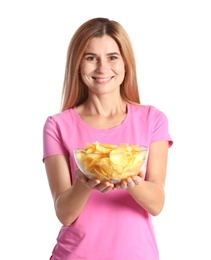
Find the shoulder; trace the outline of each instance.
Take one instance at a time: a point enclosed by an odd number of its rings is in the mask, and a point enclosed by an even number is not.
[[[141,122],[145,122],[148,125],[155,126],[159,124],[168,124],[168,119],[165,113],[159,109],[154,106],[150,105],[129,105],[128,108],[129,114],[130,112],[130,117],[134,120],[140,119]]]
[[[74,113],[74,109],[67,109],[67,110],[51,115],[47,117],[46,121],[54,121],[56,123],[64,122],[65,121],[69,121],[70,118],[73,114]]]
[[[58,121],[66,118],[70,116],[70,112],[71,113],[73,109],[67,109],[67,110],[54,114],[49,116],[48,118],[50,118],[56,121]]]
[[[69,127],[69,124],[74,120],[70,120],[71,116],[73,119],[74,113],[74,109],[67,109],[67,110],[51,115],[47,117],[45,122],[44,124],[44,128],[52,128],[57,129],[62,128]]]
[[[173,143],[169,132],[168,119],[165,113],[159,109],[154,106],[148,105],[128,105],[128,110],[131,116],[132,120],[136,122],[142,130],[144,129],[146,136],[150,135],[150,142],[160,141],[161,140],[165,140],[169,141],[169,148]]]
[[[136,114],[141,114],[142,116],[146,115],[144,116],[151,117],[156,117],[160,115],[161,116],[165,116],[165,114],[160,110],[154,106],[150,105],[140,105],[128,104],[128,108],[130,112],[131,110],[131,114],[138,115]]]

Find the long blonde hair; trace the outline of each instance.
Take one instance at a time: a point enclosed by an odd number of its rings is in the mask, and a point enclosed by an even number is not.
[[[108,35],[114,39],[118,45],[125,64],[125,69],[126,71],[124,80],[121,85],[120,92],[122,99],[129,103],[133,103],[140,104],[140,99],[139,95],[137,77],[136,70],[136,66],[134,54],[130,40],[128,35],[122,26],[118,22],[104,18],[94,18],[89,20],[83,24],[77,29],[72,38],[68,47],[64,81],[63,85],[61,107],[61,111],[77,106],[81,104],[87,99],[88,95],[88,91],[86,86],[83,82],[79,73],[80,65],[82,58],[87,47],[91,39],[95,37],[101,37],[104,35]]]

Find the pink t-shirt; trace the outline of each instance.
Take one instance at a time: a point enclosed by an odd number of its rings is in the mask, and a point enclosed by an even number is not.
[[[56,260],[77,260],[81,259],[92,260],[159,260],[159,255],[150,214],[136,203],[126,190],[118,190],[103,194],[98,191],[93,190],[82,212],[75,222],[68,226],[62,226],[57,238],[57,242],[53,250],[51,259]],[[44,126],[43,140],[44,148],[43,159],[51,155],[64,154],[69,155],[71,170],[71,180],[74,181],[74,172],[76,168],[76,164],[74,160],[73,149],[79,147],[85,147],[87,142],[92,143],[97,141],[100,143],[114,144],[118,145],[122,143],[137,144],[148,146],[153,142],[164,140],[169,141],[169,148],[172,144],[172,140],[169,133],[167,116],[164,113],[152,106],[135,105],[127,104],[127,115],[124,121],[119,126],[104,130],[96,129],[86,124],[78,115],[76,109],[69,109],[53,116],[48,117]]]

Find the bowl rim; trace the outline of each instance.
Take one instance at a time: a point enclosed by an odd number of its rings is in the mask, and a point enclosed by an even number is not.
[[[78,148],[74,148],[73,151],[75,153],[79,153],[79,152],[87,154],[107,154],[106,152],[102,152],[98,151],[94,152],[88,152],[84,150],[87,148],[83,148],[79,147]],[[132,152],[134,153],[143,151],[147,151],[147,152],[149,151],[149,147],[144,145],[138,145],[140,149],[141,150],[133,151]],[[120,152],[114,152],[117,154],[131,153],[129,152],[131,151],[122,151]],[[129,146],[131,146],[130,144]],[[118,150],[118,147],[117,148]]]

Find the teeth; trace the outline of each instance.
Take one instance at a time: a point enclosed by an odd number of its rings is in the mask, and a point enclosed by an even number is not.
[[[96,78],[97,81],[103,81],[101,82],[109,80],[111,78],[102,78],[104,79],[100,78]]]

